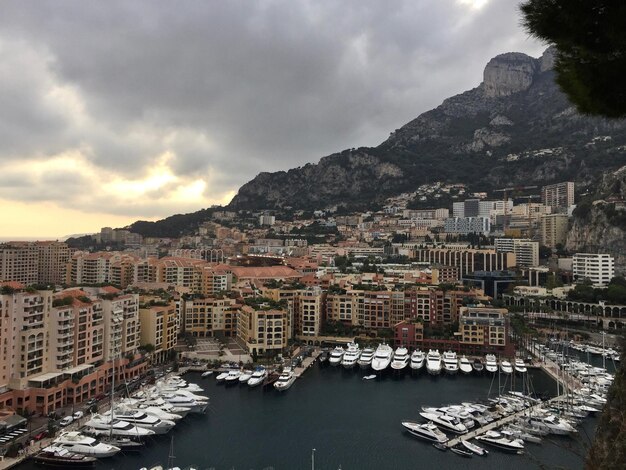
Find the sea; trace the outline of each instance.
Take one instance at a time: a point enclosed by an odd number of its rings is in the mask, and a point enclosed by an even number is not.
[[[98,463],[97,469],[135,470],[160,464],[166,467],[170,455],[174,456],[174,465],[181,468],[228,470],[285,470],[290,469],[345,470],[392,469],[396,470],[443,469],[578,469],[583,467],[584,458],[594,434],[598,418],[588,418],[573,438],[555,436],[547,437],[541,445],[527,443],[524,455],[512,455],[493,450],[485,457],[464,458],[449,452],[443,452],[405,432],[400,423],[404,420],[422,421],[419,415],[422,406],[439,406],[467,401],[484,400],[501,390],[520,389],[530,384],[535,392],[553,396],[558,392],[555,382],[539,369],[529,371],[529,380],[483,375],[430,376],[424,372],[413,374],[409,371],[399,374],[388,371],[375,380],[362,380],[368,373],[357,368],[350,370],[315,363],[285,392],[239,385],[217,384],[213,376],[202,379],[198,373],[188,373],[185,379],[200,384],[210,398],[210,407],[205,415],[188,416],[167,435],[152,439],[140,454],[118,456]],[[20,465],[19,470],[29,470],[37,468],[32,462]]]

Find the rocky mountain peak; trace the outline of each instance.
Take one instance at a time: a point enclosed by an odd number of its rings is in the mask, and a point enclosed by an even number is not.
[[[540,68],[539,61],[523,53],[505,53],[497,56],[490,60],[484,71],[483,89],[486,97],[501,97],[506,96],[526,90],[532,85],[534,77]]]

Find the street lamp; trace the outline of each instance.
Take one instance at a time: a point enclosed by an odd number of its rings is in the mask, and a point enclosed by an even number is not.
[[[314,457],[316,449],[314,448],[312,449],[311,460],[311,466],[312,470],[315,470],[315,461]]]

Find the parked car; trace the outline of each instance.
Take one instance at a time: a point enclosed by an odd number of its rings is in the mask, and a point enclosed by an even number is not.
[[[93,398],[89,399],[86,403],[86,404],[88,407],[96,404],[97,403],[97,399]]]
[[[46,430],[44,430],[35,435],[34,438],[35,441],[39,441],[43,439],[49,435],[49,432]]]
[[[59,425],[63,427],[67,426],[73,422],[74,420],[75,419],[71,416],[66,416],[66,417],[62,419],[59,423]]]
[[[83,411],[75,411],[72,416],[74,420],[76,420],[82,418],[84,415]]]

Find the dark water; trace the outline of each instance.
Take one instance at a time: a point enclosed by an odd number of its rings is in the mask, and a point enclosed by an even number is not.
[[[186,379],[202,384],[211,399],[211,407],[206,416],[189,416],[173,430],[176,464],[181,467],[248,470],[253,469],[311,469],[311,450],[315,448],[315,469],[385,469],[479,469],[582,468],[584,452],[595,427],[595,420],[587,420],[577,439],[554,437],[540,445],[527,444],[525,454],[520,456],[500,453],[494,449],[487,458],[477,457],[465,459],[449,452],[443,453],[403,432],[400,423],[404,418],[419,420],[420,407],[424,405],[439,405],[486,398],[490,388],[494,394],[498,387],[497,381],[485,376],[431,377],[424,373],[412,377],[409,372],[399,378],[390,373],[381,379],[366,382],[361,379],[364,373],[357,369],[350,371],[330,367],[320,368],[316,364],[285,393],[237,385],[230,387],[216,384],[214,378],[202,379],[196,374],[187,375]],[[141,454],[116,457],[98,465],[98,469],[136,470],[143,466],[167,462],[170,440],[168,435],[155,439]],[[540,371],[532,371],[532,381],[536,391],[556,393],[556,385]],[[36,469],[32,463],[21,465],[20,470]],[[516,388],[520,388],[522,382],[517,380]]]

